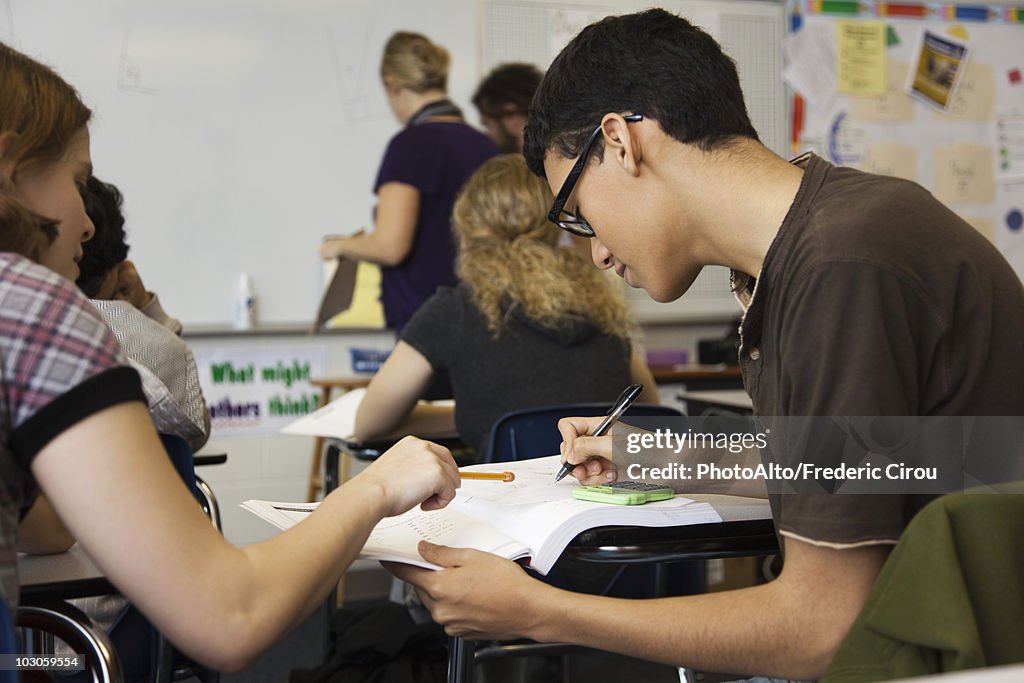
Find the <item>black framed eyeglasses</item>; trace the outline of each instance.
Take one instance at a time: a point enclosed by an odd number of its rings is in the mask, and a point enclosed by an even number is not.
[[[585,219],[571,212],[564,210],[565,205],[569,198],[585,166],[590,153],[603,128],[600,123],[584,145],[578,158],[567,176],[554,200],[551,210],[548,216],[549,220],[564,230],[581,237],[593,237],[595,234],[593,229]],[[643,120],[643,115],[638,113],[622,116],[626,122],[637,122]]]

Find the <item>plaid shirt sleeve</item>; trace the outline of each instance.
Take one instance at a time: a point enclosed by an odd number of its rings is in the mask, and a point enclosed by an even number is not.
[[[18,594],[16,540],[19,520],[35,499],[38,490],[29,466],[36,454],[54,438],[74,424],[108,406],[133,399],[143,400],[137,372],[124,366],[121,350],[99,315],[70,282],[43,267],[15,254],[0,253],[0,598],[10,609],[17,604]]]
[[[124,375],[111,386],[109,381],[97,382],[99,376],[126,364],[117,341],[100,316],[70,282],[45,268],[16,255],[0,253],[0,341],[3,420],[20,460],[30,459],[48,440],[73,423],[98,409],[140,393],[131,391],[132,375]],[[42,412],[46,412],[47,436],[41,440],[39,425],[30,430],[36,434],[30,440],[21,439],[21,446],[32,446],[29,453],[19,452],[19,433]],[[87,383],[97,391],[75,391],[75,407],[61,406],[59,411],[50,409],[56,400]]]

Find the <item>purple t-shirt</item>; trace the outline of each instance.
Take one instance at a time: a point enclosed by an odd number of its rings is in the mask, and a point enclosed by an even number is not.
[[[411,251],[401,263],[393,267],[382,267],[382,290],[381,299],[388,328],[400,329],[439,286],[453,286],[458,282],[454,272],[455,245],[450,228],[450,216],[458,192],[476,169],[500,151],[490,138],[461,122],[429,122],[404,129],[391,140],[383,159],[374,188],[375,193],[386,182],[400,182],[415,187],[420,193],[419,212]]]

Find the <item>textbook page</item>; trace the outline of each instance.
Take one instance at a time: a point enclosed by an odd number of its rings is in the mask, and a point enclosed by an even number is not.
[[[494,554],[512,560],[530,556],[532,551],[520,541],[509,537],[492,526],[464,515],[450,505],[444,509],[428,512],[416,507],[401,515],[384,519],[375,527],[359,555],[359,559],[368,559],[399,562],[432,569],[441,568],[426,561],[419,555],[418,544],[421,539],[437,544],[460,548],[470,548]]]
[[[709,503],[682,497],[635,506],[623,506],[575,500],[571,492],[578,484],[570,478],[554,483],[554,476],[560,466],[559,456],[552,456],[526,461],[467,466],[461,471],[514,472],[515,481],[464,480],[453,501],[443,510],[424,512],[417,507],[401,515],[382,520],[371,533],[359,557],[365,559],[396,561],[429,568],[438,568],[422,560],[416,547],[421,539],[452,547],[472,548],[512,559],[531,557],[530,566],[544,575],[550,570],[568,543],[582,531],[608,525],[663,527],[722,522],[721,517]],[[302,520],[317,504],[246,501],[242,506],[284,530]]]
[[[531,551],[520,542],[506,536],[494,528],[464,515],[451,507],[425,513],[418,506],[401,515],[384,519],[376,526],[359,555],[360,559],[399,562],[432,569],[441,568],[423,560],[418,551],[418,541],[423,540],[454,547],[471,548],[495,554],[511,560],[529,556]],[[253,500],[246,500],[240,506],[283,530],[302,522],[320,503],[294,503]]]
[[[559,455],[524,461],[478,465],[461,468],[470,471],[513,471],[517,477],[510,483],[475,480],[464,480],[451,506],[521,542],[533,551],[530,566],[542,574],[549,571],[570,541],[583,531],[601,526],[614,525],[661,527],[722,522],[721,517],[709,503],[696,501],[678,495],[673,499],[636,506],[622,506],[576,500],[571,493],[578,484],[573,478],[566,478],[556,483],[553,478],[561,465]]]

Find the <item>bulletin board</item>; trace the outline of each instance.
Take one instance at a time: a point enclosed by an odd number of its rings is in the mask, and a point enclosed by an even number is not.
[[[791,0],[787,6],[786,68],[783,76],[794,91],[790,129],[793,155],[809,148],[833,163],[917,181],[997,245],[1020,276],[1024,274],[1024,62],[1024,10],[1002,5],[975,5]]]
[[[786,90],[780,76],[783,67],[782,44],[786,29],[783,3],[742,0],[663,0],[656,5],[686,18],[712,35],[735,61],[751,120],[763,143],[779,154],[785,154],[789,148]],[[640,11],[651,6],[650,0],[484,0],[482,4],[481,65],[485,72],[503,62],[529,62],[544,70],[561,50],[582,28],[609,15]],[[738,315],[740,309],[730,291],[728,268],[708,266],[682,298],[670,303],[656,303],[642,290],[625,288],[630,304],[640,321],[650,323],[701,322],[724,322]]]

